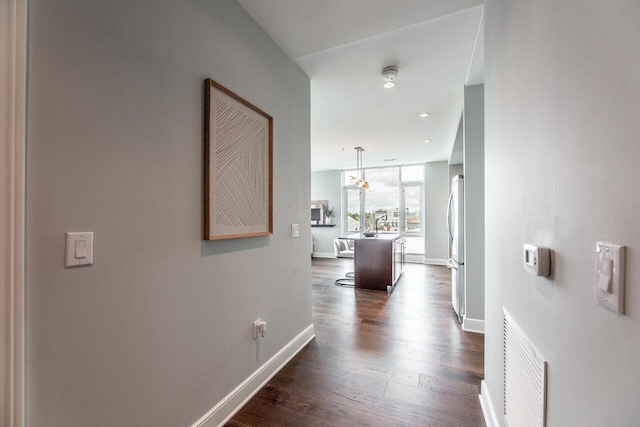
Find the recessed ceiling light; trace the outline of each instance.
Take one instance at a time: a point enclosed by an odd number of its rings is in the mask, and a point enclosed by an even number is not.
[[[390,162],[398,160],[395,158],[389,158],[391,159],[383,159],[384,162]]]
[[[391,82],[387,82],[383,84],[383,86],[386,90],[387,89],[395,87],[395,83],[390,81]]]
[[[432,155],[428,154],[430,155],[425,156],[428,158],[432,158]]]
[[[429,139],[425,139],[424,142],[427,143],[431,142],[433,140]]]
[[[429,113],[425,112],[426,113],[422,113],[418,116],[421,118],[424,118],[429,116]]]

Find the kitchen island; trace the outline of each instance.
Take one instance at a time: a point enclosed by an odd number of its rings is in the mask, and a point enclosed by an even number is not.
[[[386,291],[391,290],[399,278],[404,265],[405,253],[405,233],[381,233],[373,237],[367,237],[362,234],[352,234],[343,238],[355,240],[354,260],[355,288]]]

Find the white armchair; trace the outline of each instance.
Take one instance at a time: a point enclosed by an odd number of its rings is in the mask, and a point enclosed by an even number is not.
[[[354,240],[344,239],[334,239],[334,255],[339,258],[341,257],[352,258],[354,257]]]

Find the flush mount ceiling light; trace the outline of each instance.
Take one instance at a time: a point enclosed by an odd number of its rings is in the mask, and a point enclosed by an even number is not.
[[[385,82],[383,85],[384,88],[393,88],[397,79],[398,75],[398,68],[395,66],[388,66],[382,69],[382,73],[383,81]]]
[[[350,185],[354,185],[360,188],[367,189],[370,187],[367,181],[363,179],[362,160],[362,152],[365,150],[361,147],[354,147],[357,152],[357,162],[356,177],[351,176],[349,181]]]

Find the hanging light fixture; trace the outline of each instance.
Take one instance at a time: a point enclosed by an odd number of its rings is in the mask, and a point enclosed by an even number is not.
[[[361,147],[355,147],[357,154],[357,163],[356,176],[351,176],[349,181],[350,185],[354,185],[360,188],[367,189],[370,187],[367,181],[363,179],[362,158],[362,152],[365,150]]]

